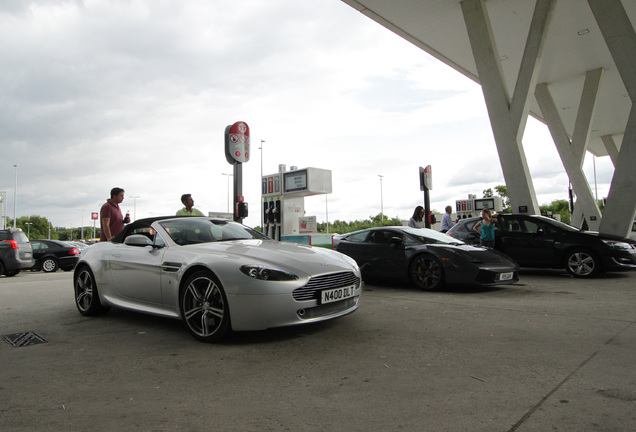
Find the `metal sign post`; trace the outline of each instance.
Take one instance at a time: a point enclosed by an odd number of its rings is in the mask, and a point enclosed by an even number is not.
[[[248,209],[242,193],[242,163],[248,162],[250,153],[250,136],[249,127],[245,122],[239,121],[231,125],[227,126],[225,130],[225,154],[227,162],[233,165],[233,182],[234,190],[233,197],[234,221],[242,223],[243,219],[248,216]]]
[[[430,196],[429,191],[432,190],[432,168],[430,164],[425,168],[419,166],[420,180],[420,189],[424,192],[425,216],[425,228],[431,228],[431,217],[430,200]]]

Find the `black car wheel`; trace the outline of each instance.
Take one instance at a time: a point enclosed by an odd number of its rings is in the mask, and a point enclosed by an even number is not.
[[[45,272],[55,272],[58,268],[58,263],[56,259],[51,257],[46,257],[48,258],[44,258],[41,265],[41,269]]]
[[[431,291],[441,289],[444,284],[444,273],[441,264],[438,259],[430,255],[423,254],[415,257],[409,267],[409,273],[411,281],[415,287],[425,291]]]
[[[96,281],[94,276],[90,269],[86,266],[84,266],[75,273],[74,282],[74,290],[76,306],[80,313],[85,316],[92,316],[103,313],[109,310],[109,308],[101,305],[99,298]]]
[[[0,276],[2,276],[5,272],[5,266],[3,262],[1,260],[0,263]]]
[[[568,253],[566,260],[566,269],[568,273],[575,277],[579,277],[583,278],[587,277],[591,277],[597,274],[600,270],[600,262],[593,253],[582,249],[577,249]]]
[[[15,276],[20,273],[20,270],[18,269],[19,270],[8,271],[4,274],[8,277],[12,277]],[[2,274],[0,271],[0,275]]]
[[[228,332],[230,328],[230,315],[226,296],[220,284],[211,272],[205,271],[200,271],[191,275],[184,284],[181,291],[180,302],[181,313],[187,329],[195,338],[205,342],[215,342],[223,338]]]

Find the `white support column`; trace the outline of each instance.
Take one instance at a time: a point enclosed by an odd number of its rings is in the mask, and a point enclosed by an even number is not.
[[[553,9],[554,0],[537,0],[513,96],[511,101],[505,84],[498,53],[485,5],[485,0],[464,0],[461,4],[463,15],[487,107],[504,177],[509,193],[513,212],[519,212],[521,207],[526,207],[529,214],[539,214],[540,211],[521,140],[524,132],[529,110],[529,98],[534,88],[546,35]]]
[[[577,197],[572,223],[580,227],[582,223],[580,215],[586,218],[588,226],[591,230],[598,231],[602,216],[582,168],[591,128],[591,122],[600,84],[602,69],[587,71],[571,142],[562,121],[547,84],[543,83],[536,87],[535,96],[553,138],[563,164]]]
[[[636,98],[636,32],[620,0],[587,0],[596,20],[632,102],[632,108],[629,116],[619,154],[615,164],[615,170],[607,200],[603,219],[600,226],[600,232],[614,235],[627,236],[630,231],[633,219],[636,213],[636,179],[633,169],[636,164],[636,110],[634,102]]]
[[[614,140],[611,135],[606,135],[601,137],[603,143],[612,162],[615,168],[618,158],[618,153],[619,155],[618,149]]]

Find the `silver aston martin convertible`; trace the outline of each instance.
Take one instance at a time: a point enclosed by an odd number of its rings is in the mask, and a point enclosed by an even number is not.
[[[188,331],[197,339],[208,342],[218,341],[230,331],[256,330],[321,321],[347,315],[357,309],[362,288],[360,269],[354,260],[335,251],[303,245],[275,241],[239,223],[203,217],[154,217],[133,222],[111,241],[95,244],[83,252],[74,272],[74,297],[79,312],[86,316],[97,315],[115,307],[183,320]]]

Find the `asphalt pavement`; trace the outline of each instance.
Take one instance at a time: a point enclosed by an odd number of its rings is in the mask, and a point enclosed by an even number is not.
[[[636,431],[636,273],[612,274],[590,280],[575,279],[560,271],[522,271],[519,284],[488,289],[457,287],[445,292],[420,292],[403,284],[367,283],[358,312],[326,323],[235,334],[221,344],[203,344],[191,338],[179,321],[114,310],[102,317],[86,318],[77,313],[73,298],[71,273],[58,272],[51,274],[25,272],[13,278],[0,277],[0,431],[31,431],[504,431]]]

